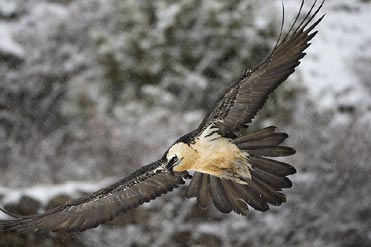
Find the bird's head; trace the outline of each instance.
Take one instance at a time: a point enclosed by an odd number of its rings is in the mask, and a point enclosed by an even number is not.
[[[177,142],[170,147],[165,156],[166,160],[166,166],[168,170],[172,173],[173,172],[180,172],[188,170],[195,161],[197,153],[190,145],[183,142]]]

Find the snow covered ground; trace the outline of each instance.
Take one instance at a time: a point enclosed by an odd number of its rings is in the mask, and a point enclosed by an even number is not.
[[[24,196],[37,200],[43,208],[52,199],[61,194],[73,197],[96,190],[113,181],[104,177],[128,173],[141,164],[156,158],[179,135],[196,126],[204,111],[202,98],[208,97],[207,89],[220,86],[217,79],[205,79],[219,77],[208,65],[219,66],[220,61],[214,62],[222,53],[217,42],[204,46],[201,33],[205,32],[202,22],[196,22],[195,40],[175,31],[172,25],[186,26],[182,19],[202,18],[186,10],[196,1],[184,1],[168,6],[166,1],[159,1],[154,10],[163,8],[154,33],[144,21],[151,21],[151,8],[145,10],[146,2],[114,1],[104,4],[99,1],[46,1],[0,0],[0,70],[4,77],[0,79],[0,148],[1,166],[0,205],[15,205]],[[195,205],[195,200],[184,200],[182,188],[122,217],[116,223],[85,232],[67,244],[79,243],[88,246],[115,246],[119,244],[137,246],[339,246],[371,246],[371,198],[370,158],[371,117],[371,2],[366,0],[327,0],[322,11],[327,16],[318,27],[319,31],[297,71],[289,80],[288,90],[296,89],[296,96],[282,101],[282,105],[294,104],[290,119],[283,124],[272,116],[268,121],[290,132],[289,143],[299,151],[290,161],[297,167],[299,173],[291,177],[295,187],[288,190],[288,203],[266,213],[252,212],[247,218],[234,215],[223,215],[213,210],[201,211]],[[114,95],[122,87],[107,79],[107,74],[135,81],[138,73],[126,74],[116,67],[116,63],[120,67],[128,66],[132,70],[149,67],[150,76],[137,79],[151,81],[143,85],[124,84],[122,94]],[[176,41],[186,39],[194,48],[193,57],[182,57],[181,61],[170,59],[182,55],[181,44],[169,42],[165,48],[161,45],[165,34]],[[234,27],[239,25],[231,19],[243,18],[243,11],[225,9],[220,18]],[[200,11],[210,14],[223,8],[222,1],[205,1]],[[225,80],[231,80],[231,67],[241,66],[241,60],[227,61],[230,67],[216,67]],[[299,8],[299,1],[287,0],[285,5],[288,24]],[[267,27],[266,9],[257,7],[258,14],[253,27]],[[16,236],[29,246],[43,243],[48,246],[44,239],[22,237]],[[281,11],[281,1],[276,1],[271,9],[278,24]],[[148,62],[132,55],[136,48],[141,55],[151,52]],[[209,36],[218,40],[226,29],[221,28]],[[227,47],[241,36],[223,39]],[[193,71],[187,65],[187,59],[198,62]],[[242,39],[238,53],[248,54]],[[242,29],[253,36],[256,30],[250,26]],[[161,102],[153,100],[166,90],[165,96]],[[250,1],[237,1],[241,8],[248,6]],[[164,69],[168,75],[162,77],[155,71]],[[108,73],[102,65],[102,60],[110,65]],[[210,47],[219,49],[208,53],[201,52]],[[192,109],[189,98],[200,106]],[[142,37],[139,48],[135,46],[137,37]],[[110,91],[103,88],[106,83],[114,88]],[[200,61],[195,59],[197,54],[205,54]],[[155,84],[152,79],[161,78],[161,83]],[[0,236],[0,241],[8,241],[7,236]],[[45,91],[41,90],[39,81],[44,83]],[[146,128],[155,123],[159,128]],[[237,29],[227,35],[239,33]],[[133,92],[141,96],[130,97]],[[175,70],[167,69],[174,64]],[[204,93],[194,95],[197,90]],[[263,4],[272,5],[268,0]],[[112,102],[113,110],[108,107]]]
[[[341,105],[355,105],[366,108],[360,110],[366,110],[371,104],[370,90],[361,81],[360,72],[354,67],[362,67],[365,73],[370,74],[371,66],[369,62],[371,55],[371,30],[367,24],[371,22],[371,5],[363,1],[327,1],[324,8],[326,15],[325,19],[320,25],[319,32],[308,51],[306,57],[299,70],[303,80],[310,94],[310,98],[314,100],[318,108],[326,110]],[[290,12],[294,12],[298,5],[294,1],[289,1]],[[361,64],[364,59],[368,60],[368,64]]]

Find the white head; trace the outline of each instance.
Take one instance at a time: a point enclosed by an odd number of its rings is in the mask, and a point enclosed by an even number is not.
[[[173,145],[168,151],[166,155],[167,164],[167,168],[171,171],[180,172],[190,169],[192,164],[195,162],[196,157],[197,153],[190,145],[183,142],[178,142]]]

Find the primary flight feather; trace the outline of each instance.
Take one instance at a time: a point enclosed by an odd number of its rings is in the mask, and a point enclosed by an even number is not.
[[[185,183],[185,179],[192,179],[186,191],[186,198],[196,197],[200,208],[206,208],[213,204],[220,212],[227,213],[233,212],[246,216],[250,207],[260,211],[267,211],[270,205],[280,205],[287,200],[281,189],[291,187],[293,183],[286,177],[297,172],[291,165],[270,158],[295,154],[295,149],[279,145],[289,136],[284,133],[276,133],[276,127],[272,126],[246,134],[240,130],[251,122],[272,92],[293,73],[305,55],[304,51],[310,45],[310,41],[317,33],[314,29],[324,16],[314,20],[323,4],[324,0],[316,7],[318,1],[314,2],[302,21],[297,24],[304,2],[303,0],[298,14],[288,33],[281,39],[282,30],[276,45],[267,58],[250,70],[246,71],[238,82],[233,84],[220,95],[212,109],[206,116],[197,129],[179,138],[165,153],[161,159],[139,169],[127,177],[108,187],[86,196],[66,202],[65,204],[41,214],[22,216],[5,212],[15,219],[0,221],[0,231],[83,231],[97,226],[112,219],[120,213],[125,212],[162,195]],[[192,178],[187,171],[195,171]]]

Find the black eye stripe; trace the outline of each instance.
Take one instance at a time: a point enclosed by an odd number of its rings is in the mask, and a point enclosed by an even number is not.
[[[173,163],[178,161],[178,157],[176,155],[172,157],[170,162]]]
[[[174,155],[169,161],[168,163],[172,165],[177,162],[178,162],[178,158],[177,155]]]

